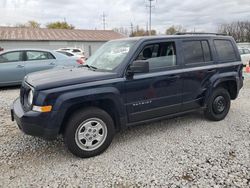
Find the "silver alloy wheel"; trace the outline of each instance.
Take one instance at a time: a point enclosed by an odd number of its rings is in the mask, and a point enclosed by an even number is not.
[[[107,136],[107,127],[106,125],[101,119],[97,118],[90,118],[81,123],[77,129],[75,135],[75,140],[77,145],[83,150],[88,151],[92,151],[96,149],[102,145],[105,140]]]

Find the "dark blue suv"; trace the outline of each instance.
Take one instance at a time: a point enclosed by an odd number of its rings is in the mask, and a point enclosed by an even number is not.
[[[65,144],[72,153],[80,157],[90,157],[102,153],[110,144],[116,132],[131,126],[180,115],[198,110],[202,111],[209,120],[218,121],[224,119],[230,108],[230,101],[236,99],[243,84],[242,69],[243,67],[236,43],[232,37],[209,34],[181,34],[183,35],[132,38],[110,41],[105,44],[92,56],[88,59],[85,65],[79,68],[44,71],[26,76],[21,87],[20,96],[14,103],[11,111],[13,120],[15,119],[20,129],[27,134],[48,139],[55,139],[59,134],[63,134]]]

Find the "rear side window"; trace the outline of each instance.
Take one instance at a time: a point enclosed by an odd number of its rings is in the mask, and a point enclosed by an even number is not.
[[[244,52],[243,49],[239,49],[239,52],[241,55],[245,53]]]
[[[39,51],[27,51],[27,61],[36,60],[41,60],[54,59],[54,57],[51,53],[47,52]]]
[[[65,51],[56,51],[67,56],[74,56],[74,55]]]
[[[208,62],[212,60],[211,58],[211,54],[208,42],[204,40],[205,41],[185,41],[183,44],[183,48],[185,63],[188,64],[197,63]]]
[[[82,52],[78,49],[73,49],[72,53],[73,52],[75,53],[78,52]]]
[[[231,41],[227,40],[214,40],[215,47],[218,55],[219,61],[236,61],[237,57],[236,59],[236,54],[233,46]]]
[[[10,52],[0,55],[0,63],[11,62],[23,61],[22,60],[22,52]]]

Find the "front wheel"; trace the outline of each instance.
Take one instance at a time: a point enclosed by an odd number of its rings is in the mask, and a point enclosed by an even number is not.
[[[206,118],[213,121],[219,121],[224,119],[228,113],[230,108],[231,100],[229,92],[226,89],[222,88],[216,88],[212,93],[208,101],[207,107],[204,113]]]
[[[111,143],[114,136],[115,132],[114,124],[112,119],[108,113],[101,109],[92,107],[77,112],[71,117],[67,125],[66,129],[64,133],[64,140],[65,144],[69,150],[75,155],[79,157],[84,158],[92,157],[98,155],[106,150]]]

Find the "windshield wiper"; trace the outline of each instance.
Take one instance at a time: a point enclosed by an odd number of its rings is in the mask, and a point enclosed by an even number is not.
[[[83,65],[82,66],[82,67],[86,67],[92,70],[95,70],[99,68],[86,64],[85,64]]]

